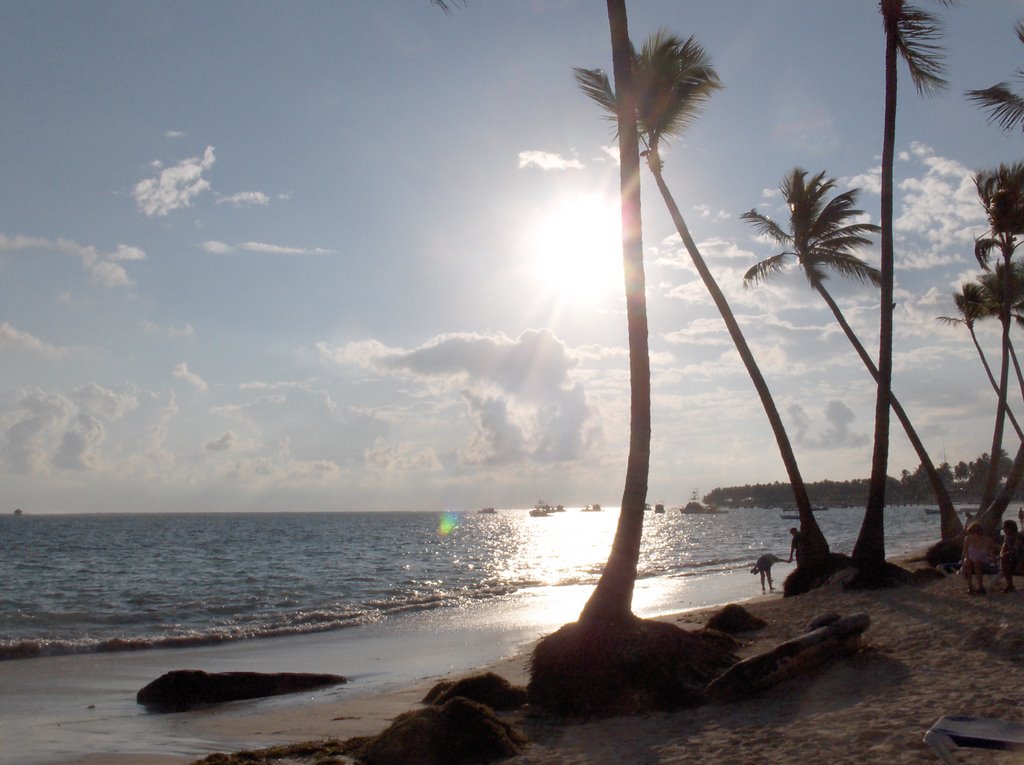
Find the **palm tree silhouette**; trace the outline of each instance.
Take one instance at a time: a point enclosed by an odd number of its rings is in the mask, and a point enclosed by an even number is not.
[[[1024,129],[1024,97],[1013,92],[1007,82],[1002,82],[985,89],[965,91],[967,98],[982,108],[988,110],[990,114],[988,121],[997,123],[1004,131],[1008,131],[1019,125]],[[1024,22],[1019,21],[1015,26],[1016,36],[1020,42],[1024,44]],[[1019,81],[1024,80],[1024,70],[1018,69],[1015,74],[1015,78]]]
[[[694,122],[711,96],[721,86],[707,51],[692,37],[685,40],[662,30],[653,35],[634,56],[638,127],[648,165],[679,234],[692,261],[721,315],[765,409],[793,490],[801,525],[801,544],[797,576],[787,580],[785,592],[790,595],[802,591],[824,576],[829,556],[828,544],[815,519],[793,450],[777,407],[746,340],[725,297],[693,240],[683,217],[664,180],[660,146],[681,133]],[[580,88],[610,116],[618,113],[619,101],[605,73],[599,70],[576,68],[575,75]]]
[[[871,244],[867,235],[879,232],[878,225],[850,221],[864,214],[855,207],[858,190],[854,189],[827,198],[836,189],[836,182],[822,171],[808,179],[806,171],[798,167],[786,175],[779,188],[790,211],[789,230],[753,209],[740,217],[752,223],[759,234],[787,249],[757,263],[746,272],[743,284],[750,286],[781,272],[794,257],[811,286],[826,303],[869,372],[877,383],[878,369],[825,285],[829,272],[875,286],[879,284],[879,271],[853,254],[853,250]],[[941,536],[944,540],[958,537],[963,527],[946,487],[904,409],[895,395],[890,395],[891,405],[917,454],[933,488],[940,511]]]
[[[871,472],[865,514],[852,555],[859,572],[850,586],[875,586],[889,583],[885,558],[884,523],[885,491],[888,464],[891,397],[894,291],[893,184],[897,98],[897,66],[899,57],[906,62],[912,81],[920,94],[929,94],[944,87],[941,47],[935,42],[941,37],[941,28],[936,17],[902,0],[879,0],[885,37],[885,96],[881,179],[880,296],[880,318],[877,391]]]

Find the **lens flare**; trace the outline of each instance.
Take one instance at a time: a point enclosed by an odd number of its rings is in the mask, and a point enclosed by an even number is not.
[[[446,510],[441,516],[438,527],[438,534],[441,536],[447,536],[453,532],[457,527],[459,522],[458,517],[455,513]]]

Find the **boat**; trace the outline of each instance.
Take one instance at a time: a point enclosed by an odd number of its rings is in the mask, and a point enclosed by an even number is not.
[[[539,499],[534,508],[530,511],[530,515],[534,517],[544,517],[548,516],[554,512],[554,508],[542,499]]]
[[[665,514],[665,507],[663,502],[657,502],[654,507],[654,512],[657,514]]]
[[[780,514],[780,518],[786,520],[799,520],[800,518],[799,513],[791,511],[785,511]]]
[[[941,513],[940,508],[934,508],[928,507],[923,510],[926,515],[940,515]]]
[[[681,514],[695,515],[700,514],[720,514],[726,512],[720,509],[716,506],[710,503],[706,505],[701,503],[698,492],[695,488],[691,495],[690,500],[687,504],[679,509]]]
[[[581,512],[601,512],[602,508],[600,504],[596,503],[592,503],[594,504],[589,504],[582,508],[581,507]]]
[[[487,514],[492,515],[497,513],[494,507],[485,507],[477,511],[481,514]]]
[[[23,512],[20,508],[14,510],[13,514],[16,516],[20,516],[24,513]]]

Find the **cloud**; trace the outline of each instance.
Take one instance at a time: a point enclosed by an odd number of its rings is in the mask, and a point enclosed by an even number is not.
[[[540,151],[521,151],[518,156],[518,168],[536,167],[545,170],[556,170],[583,169],[584,165],[578,159],[566,159],[557,154]]]
[[[173,130],[168,130],[164,134],[166,138],[171,138],[171,139],[184,137],[185,133],[182,131]]]
[[[322,358],[334,363],[370,369],[381,375],[416,381],[439,398],[458,396],[475,426],[469,443],[458,452],[462,464],[505,464],[530,459],[540,462],[560,462],[583,457],[600,435],[582,383],[572,380],[572,372],[580,362],[550,330],[527,330],[514,339],[501,334],[455,334],[439,336],[412,350],[391,349],[376,341],[363,341],[332,350],[323,343],[317,344]]]
[[[96,418],[87,414],[80,414],[75,425],[64,433],[59,446],[53,457],[53,463],[56,467],[67,470],[86,470],[95,467],[98,461],[97,449],[105,437],[105,430],[103,424]]]
[[[829,450],[838,448],[863,445],[867,440],[867,436],[853,431],[851,427],[857,417],[844,402],[837,400],[831,400],[825,406],[824,415],[825,427],[818,436],[811,435],[811,421],[804,408],[799,404],[793,404],[788,411],[791,426],[795,441],[808,448]]]
[[[190,384],[200,391],[206,393],[209,388],[208,384],[198,375],[189,370],[186,362],[181,362],[174,367],[172,373],[175,378],[180,379]]]
[[[141,329],[147,334],[158,335],[170,338],[182,338],[193,337],[195,333],[193,325],[187,322],[180,327],[169,326],[167,327],[162,327],[150,321],[143,320],[140,324]]]
[[[47,343],[29,333],[18,330],[7,322],[2,322],[0,326],[0,350],[7,349],[24,350],[51,359],[60,358],[68,353],[68,349],[55,346]]]
[[[204,449],[208,451],[221,452],[228,451],[232,449],[236,440],[235,434],[229,430],[217,439],[205,444]]]
[[[387,444],[383,438],[377,438],[372,446],[364,450],[363,458],[366,466],[376,471],[391,473],[404,476],[411,472],[437,472],[443,467],[433,448],[420,446],[413,443],[405,442],[393,445]]]
[[[227,204],[238,207],[264,206],[268,205],[270,200],[267,194],[260,192],[248,191],[250,192],[240,192],[230,195],[217,197],[216,204]]]
[[[192,199],[210,187],[209,182],[203,178],[203,173],[211,168],[215,161],[214,146],[207,146],[203,156],[188,158],[171,167],[162,169],[156,178],[145,179],[137,183],[133,190],[133,195],[139,208],[147,217],[164,216],[177,209],[190,206]]]
[[[9,470],[16,473],[30,474],[44,468],[51,448],[50,444],[54,434],[63,430],[73,415],[74,405],[67,397],[38,390],[20,394],[18,409],[0,421],[2,428],[0,432],[0,455]]]
[[[236,245],[229,244],[215,240],[208,240],[201,243],[198,247],[211,254],[222,255],[231,254],[238,251],[266,254],[283,255],[312,255],[316,256],[337,254],[336,250],[321,248],[303,248],[271,244],[251,241]]]
[[[144,260],[147,256],[141,248],[119,244],[113,252],[103,253],[93,246],[82,245],[70,240],[59,238],[55,240],[19,235],[10,238],[0,232],[0,253],[34,250],[52,250],[79,258],[94,283],[107,287],[130,287],[135,285],[120,262]]]

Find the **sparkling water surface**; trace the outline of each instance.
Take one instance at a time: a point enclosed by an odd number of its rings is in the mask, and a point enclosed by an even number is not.
[[[525,510],[499,510],[496,514],[400,512],[228,514],[127,514],[0,517],[0,658],[13,659],[56,654],[196,645],[353,627],[437,609],[455,609],[475,602],[494,601],[539,588],[565,588],[596,583],[611,546],[619,509],[590,513],[567,507],[567,511],[536,519]],[[677,578],[745,568],[764,551],[787,557],[792,520],[781,519],[779,509],[751,508],[704,516],[647,513],[645,520],[639,579]],[[887,509],[886,542],[889,556],[919,549],[938,538],[938,516],[926,514],[921,506]],[[850,552],[864,512],[857,508],[833,508],[816,516],[834,551]]]

